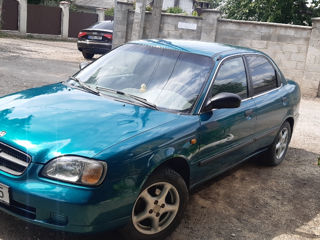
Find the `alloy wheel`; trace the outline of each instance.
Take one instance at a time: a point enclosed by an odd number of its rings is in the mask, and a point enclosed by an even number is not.
[[[172,222],[175,218],[179,210],[180,202],[179,194],[176,188],[171,184],[167,182],[160,182],[151,185],[144,190],[139,196],[135,203],[132,213],[132,220],[133,224],[137,231],[143,234],[156,234],[167,228]]]
[[[289,136],[288,135],[289,132],[287,128],[283,128],[280,132],[278,137],[278,141],[275,146],[275,155],[277,159],[281,159],[282,157],[285,153],[287,148]]]

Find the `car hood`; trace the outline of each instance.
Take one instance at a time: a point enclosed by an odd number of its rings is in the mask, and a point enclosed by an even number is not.
[[[138,106],[116,101],[109,98],[99,96],[60,84],[55,84],[34,89],[31,89],[4,97],[0,99],[0,131],[6,131],[5,135],[0,137],[0,141],[10,145],[28,153],[33,158],[32,162],[44,163],[55,157],[68,154],[88,157],[92,157],[111,146],[141,133],[176,119],[180,116],[176,114],[162,112],[143,107]]]

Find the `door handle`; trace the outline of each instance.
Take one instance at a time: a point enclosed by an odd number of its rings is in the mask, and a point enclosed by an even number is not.
[[[250,117],[253,113],[253,109],[250,109],[245,111],[245,115],[246,117]]]
[[[282,101],[284,105],[286,105],[288,100],[288,97],[282,97]]]

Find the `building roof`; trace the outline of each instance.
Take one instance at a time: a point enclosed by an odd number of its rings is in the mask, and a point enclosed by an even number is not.
[[[258,51],[252,49],[236,46],[211,42],[206,42],[187,40],[160,39],[147,39],[149,40],[144,40],[132,41],[131,43],[146,45],[165,48],[175,50],[199,54],[207,56],[212,57],[216,55],[223,55],[227,56],[236,53],[254,53]]]

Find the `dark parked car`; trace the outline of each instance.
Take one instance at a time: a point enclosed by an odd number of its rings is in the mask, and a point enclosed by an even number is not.
[[[284,160],[297,118],[300,99],[299,86],[291,80],[287,80],[270,57],[258,51],[214,43],[174,40],[142,40],[129,43],[119,47],[95,61],[64,82],[15,93],[0,99],[0,209],[29,222],[54,229],[80,233],[100,231],[121,227],[127,239],[164,239],[179,224],[187,205],[189,190],[209,179],[260,153],[264,154],[264,161],[270,165],[278,165]]]
[[[83,56],[87,59],[92,59],[95,53],[96,54],[104,54],[110,51],[112,47],[113,25],[113,21],[103,21],[97,23],[90,27],[82,30],[78,35],[78,43],[77,41],[78,50],[82,52]]]

